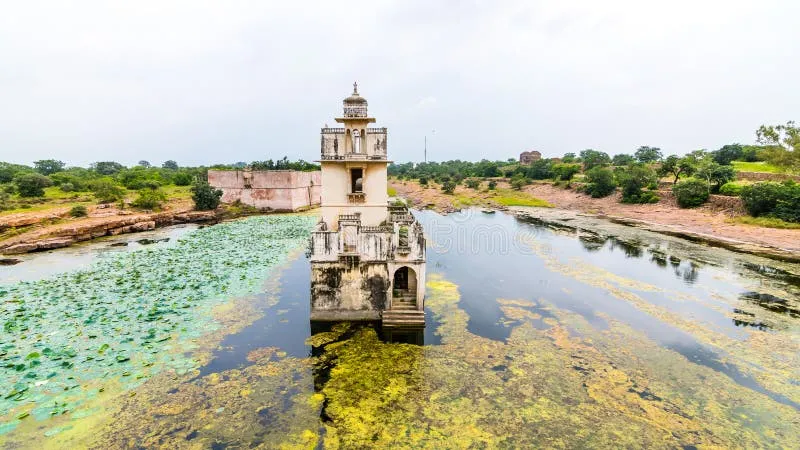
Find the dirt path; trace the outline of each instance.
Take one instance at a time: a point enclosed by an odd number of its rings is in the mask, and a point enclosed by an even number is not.
[[[534,184],[525,187],[524,191],[535,197],[545,200],[557,208],[585,213],[608,218],[619,223],[637,226],[659,232],[690,238],[694,235],[705,241],[719,240],[723,244],[727,242],[745,244],[733,250],[748,251],[747,245],[752,246],[752,252],[774,257],[785,256],[789,259],[800,258],[800,230],[776,229],[733,223],[728,219],[741,213],[733,208],[728,209],[706,205],[691,209],[678,208],[671,196],[667,195],[658,203],[645,205],[632,205],[619,203],[617,195],[598,199],[570,190],[555,187],[550,184]],[[417,207],[426,207],[445,212],[455,210],[454,201],[467,196],[475,198],[478,205],[497,206],[486,200],[489,196],[485,193],[458,186],[454,195],[443,194],[440,189],[423,188],[417,182],[390,180],[390,184],[400,196],[407,198]],[[772,254],[768,255],[760,251],[759,247]],[[503,182],[499,182],[498,187],[508,186]]]

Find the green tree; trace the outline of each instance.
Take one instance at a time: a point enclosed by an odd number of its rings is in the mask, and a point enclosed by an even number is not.
[[[178,170],[179,166],[176,161],[172,160],[167,160],[162,164],[162,168],[172,170]]]
[[[488,183],[488,187],[487,185],[488,190],[495,190],[497,185],[497,182],[494,180],[490,180]]]
[[[154,189],[148,188],[143,188],[138,191],[137,198],[132,202],[132,206],[139,208],[152,210],[161,208],[163,204],[167,199],[166,193],[162,190],[158,188]]]
[[[583,163],[585,170],[589,170],[595,167],[600,167],[605,166],[611,163],[611,159],[607,153],[598,151],[591,149],[587,149],[580,152],[580,157]]]
[[[39,197],[44,196],[44,188],[51,186],[52,182],[48,177],[38,173],[23,173],[16,176],[14,180],[17,191],[21,197]]]
[[[561,163],[552,165],[552,171],[553,175],[556,180],[567,181],[571,180],[575,174],[580,173],[580,164],[570,164]]]
[[[190,172],[186,171],[177,172],[173,178],[173,183],[177,186],[189,186],[192,182],[194,178]]]
[[[575,162],[576,158],[576,154],[571,152],[567,152],[569,153],[565,153],[561,159],[561,162],[566,163],[571,163]]]
[[[640,146],[636,151],[634,157],[641,163],[651,163],[656,162],[661,160],[663,155],[660,149],[661,148],[645,146]]]
[[[615,191],[617,184],[612,170],[604,167],[594,167],[586,172],[586,179],[587,183],[584,189],[585,192],[595,198],[606,197]]]
[[[712,158],[707,157],[698,163],[695,173],[695,177],[705,180],[708,184],[712,193],[717,193],[722,185],[735,179],[735,171],[733,167],[729,165],[722,165],[718,163]]]
[[[219,206],[221,198],[223,194],[222,190],[217,189],[213,187],[206,181],[197,181],[192,186],[191,191],[193,200],[195,204],[195,209],[200,210],[214,210]]]
[[[34,167],[37,172],[43,175],[50,175],[54,173],[62,171],[65,167],[65,163],[61,161],[53,159],[42,160],[34,161]]]
[[[615,176],[622,191],[622,197],[621,201],[624,203],[653,203],[658,201],[658,197],[655,193],[643,190],[656,182],[656,174],[650,167],[643,163],[635,163],[624,168],[620,168],[615,171]]]
[[[125,168],[122,164],[112,161],[102,161],[100,162],[96,162],[91,164],[91,168],[96,172],[101,175],[113,175],[119,172]]]
[[[525,170],[525,177],[535,180],[543,180],[551,178],[553,176],[552,171],[552,162],[548,159],[541,159],[531,163],[527,168],[520,166],[519,169]]]
[[[627,154],[616,154],[612,159],[612,165],[617,166],[625,166],[629,164],[633,163],[637,160],[631,155]]]
[[[34,171],[31,167],[22,165],[9,163],[5,162],[0,162],[0,183],[6,183],[11,182],[18,174],[25,173],[29,173]]]
[[[99,203],[113,203],[124,199],[126,192],[125,188],[119,185],[110,177],[104,177],[90,183],[90,188]]]
[[[140,160],[137,165],[141,167],[148,168],[152,167],[151,166],[151,163],[148,161],[144,160]]]
[[[465,186],[471,189],[478,189],[480,185],[480,180],[472,178],[465,180]]]
[[[659,177],[670,175],[674,177],[673,183],[677,183],[681,175],[692,175],[695,171],[697,167],[697,160],[692,156],[688,156],[680,157],[676,155],[670,155],[663,161],[661,166],[658,170]]]
[[[756,132],[758,142],[766,147],[763,152],[765,160],[775,165],[785,169],[796,170],[800,170],[800,127],[796,126],[795,121],[789,121],[785,125],[767,126],[762,125]]]
[[[730,165],[732,161],[739,160],[743,159],[743,149],[742,145],[738,144],[729,144],[712,153],[712,156],[715,162],[721,165]]]

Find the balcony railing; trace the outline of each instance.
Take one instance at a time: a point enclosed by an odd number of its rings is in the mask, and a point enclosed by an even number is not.
[[[344,154],[329,154],[323,153],[321,156],[321,160],[329,161],[344,160],[352,161],[383,160],[387,159],[385,154],[350,153]]]
[[[364,203],[365,201],[365,193],[361,192],[357,192],[359,193],[349,193],[348,196],[348,202],[351,203]]]

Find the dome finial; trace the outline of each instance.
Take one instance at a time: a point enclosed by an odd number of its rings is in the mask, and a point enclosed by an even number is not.
[[[353,85],[354,88],[353,95],[358,95],[357,86],[357,82],[354,82]]]

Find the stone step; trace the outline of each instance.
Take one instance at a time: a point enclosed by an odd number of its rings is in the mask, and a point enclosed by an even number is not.
[[[420,315],[424,315],[424,311],[419,310],[415,309],[403,309],[399,310],[393,309],[384,311],[382,317],[395,316]]]
[[[393,304],[390,310],[407,310],[411,309],[415,310],[417,309],[416,305],[407,304],[403,304],[397,305],[399,304]]]

